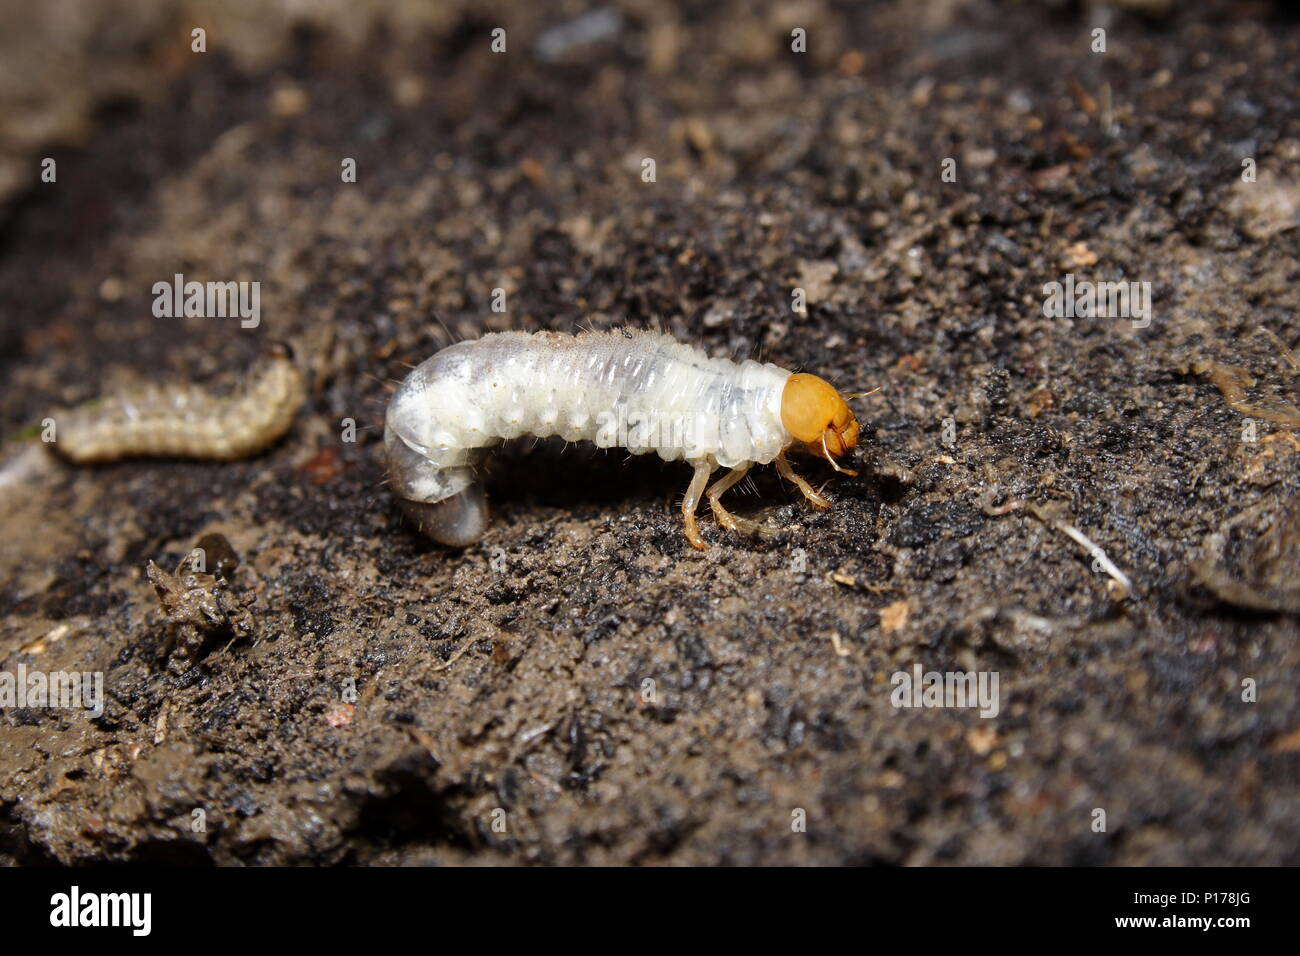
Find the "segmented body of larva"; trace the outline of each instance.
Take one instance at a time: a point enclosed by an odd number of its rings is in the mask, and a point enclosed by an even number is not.
[[[229,395],[219,396],[197,386],[149,386],[133,393],[111,396],[51,415],[55,428],[54,448],[75,463],[92,463],[142,456],[232,460],[254,455],[271,444],[287,431],[306,396],[304,379],[286,347],[277,347],[245,384]]]
[[[834,460],[856,446],[860,427],[841,394],[817,376],[791,373],[772,364],[713,358],[664,334],[618,330],[579,334],[506,332],[456,344],[439,352],[411,372],[389,402],[385,440],[391,484],[405,513],[429,536],[447,545],[462,546],[479,539],[489,525],[486,498],[475,469],[486,447],[525,434],[594,442],[598,447],[622,447],[635,454],[655,452],[667,461],[686,459],[696,469],[683,503],[686,537],[694,547],[705,548],[694,514],[706,494],[719,523],[731,530],[756,530],[754,523],[733,517],[718,500],[753,465],[775,462],[782,475],[795,483],[815,507],[830,504],[790,468],[783,455],[791,445],[802,445],[843,471]],[[705,490],[708,478],[718,466],[731,471]]]

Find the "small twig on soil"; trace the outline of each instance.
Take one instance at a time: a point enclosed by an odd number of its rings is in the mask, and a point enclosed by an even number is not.
[[[855,587],[871,593],[877,593],[900,590],[896,584],[876,584],[860,581],[855,577],[843,572],[837,571],[828,575],[833,582],[849,587]]]
[[[440,764],[444,762],[438,753],[438,749],[435,742],[431,736],[420,729],[410,725],[402,725],[406,732],[410,735],[414,742],[423,747],[436,762]]]
[[[1027,509],[1039,520],[1060,531],[1082,546],[1095,563],[1111,577],[1118,586],[1115,599],[1121,601],[1126,600],[1134,591],[1131,580],[1111,561],[1102,548],[1090,539],[1077,528],[1059,519],[1053,517],[1040,507],[1032,504],[1026,504]]]
[[[474,640],[467,640],[465,644],[452,655],[448,660],[441,664],[429,667],[428,670],[432,672],[437,672],[448,669],[462,657],[473,646]]]
[[[991,503],[997,496],[998,488],[996,484],[990,484],[989,488],[980,499],[981,510],[989,516],[998,517],[1019,509],[1025,504],[1020,499],[1010,499],[1002,505],[995,506]]]
[[[1300,361],[1293,352],[1281,339],[1281,338],[1269,329],[1261,326],[1259,330],[1272,340],[1279,352],[1291,367],[1295,371],[1300,372]]]
[[[1079,544],[1094,561],[1096,566],[1107,573],[1113,582],[1112,589],[1114,598],[1119,601],[1127,600],[1135,590],[1130,578],[1113,563],[1104,550],[1076,527],[1052,515],[1048,509],[1020,499],[1010,499],[998,507],[992,504],[998,493],[998,486],[990,480],[989,487],[981,497],[979,503],[983,512],[991,516],[1000,516],[1022,508],[1028,510],[1035,518],[1066,535]]]

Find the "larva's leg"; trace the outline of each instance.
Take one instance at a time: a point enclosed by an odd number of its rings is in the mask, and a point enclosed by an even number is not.
[[[796,485],[812,506],[821,509],[826,509],[830,507],[830,502],[814,489],[808,481],[795,473],[782,452],[775,460],[776,467],[781,476]]]
[[[723,507],[720,501],[720,496],[743,478],[751,466],[747,463],[734,469],[707,489],[706,495],[718,524],[731,531],[749,534],[756,534],[760,528],[759,524],[751,520],[735,517]]]
[[[704,550],[708,547],[699,532],[696,516],[696,511],[710,476],[715,466],[705,459],[693,463],[695,471],[682,503],[682,510],[684,521],[684,533],[689,543],[698,550]]]

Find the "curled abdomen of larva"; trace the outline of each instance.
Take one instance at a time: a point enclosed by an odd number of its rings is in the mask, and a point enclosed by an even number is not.
[[[385,444],[389,481],[402,512],[421,533],[447,546],[463,547],[479,539],[486,531],[490,521],[486,496],[482,483],[478,481],[473,468],[469,465],[435,466],[428,458],[406,444],[390,425],[385,428]]]

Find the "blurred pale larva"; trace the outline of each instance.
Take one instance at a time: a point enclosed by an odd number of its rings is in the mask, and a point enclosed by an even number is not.
[[[104,462],[130,457],[170,457],[227,460],[249,457],[268,447],[286,432],[305,399],[305,382],[287,346],[275,345],[246,382],[228,395],[218,395],[196,385],[150,386],[135,391],[106,397],[52,415],[55,450],[76,464]]]
[[[771,463],[819,509],[830,503],[791,468],[784,455],[793,446],[826,459],[838,471],[850,473],[834,461],[857,446],[859,425],[843,396],[817,375],[791,373],[772,364],[714,358],[665,334],[617,330],[578,334],[504,332],[445,347],[412,371],[394,394],[387,410],[385,440],[390,480],[402,509],[428,537],[449,546],[464,546],[480,538],[489,524],[486,496],[476,468],[486,447],[525,434],[592,442],[601,448],[622,447],[634,454],[655,452],[667,461],[686,460],[695,470],[682,504],[685,537],[693,547],[705,549],[694,512],[705,496],[719,524],[731,531],[757,531],[756,523],[731,516],[718,499],[754,465]],[[708,478],[719,466],[730,471],[710,486]]]

